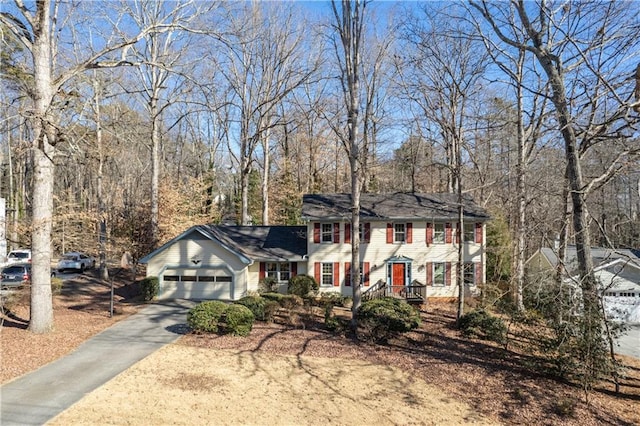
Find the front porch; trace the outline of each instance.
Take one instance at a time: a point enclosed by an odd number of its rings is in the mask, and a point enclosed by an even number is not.
[[[378,299],[384,297],[393,297],[402,299],[412,304],[416,304],[420,305],[426,303],[427,297],[427,286],[415,280],[409,285],[392,285],[388,284],[382,280],[380,280],[362,293],[362,300],[367,300]]]

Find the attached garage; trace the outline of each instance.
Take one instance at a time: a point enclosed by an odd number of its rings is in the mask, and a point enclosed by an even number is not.
[[[232,299],[234,282],[234,277],[228,270],[220,268],[215,268],[179,269],[167,269],[160,275],[160,284],[159,299],[211,299],[228,300]]]

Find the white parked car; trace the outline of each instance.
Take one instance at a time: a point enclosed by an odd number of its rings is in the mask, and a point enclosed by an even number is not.
[[[95,259],[83,253],[77,252],[69,252],[64,254],[58,263],[57,268],[59,272],[72,269],[82,272],[87,269],[95,268]]]
[[[8,253],[7,258],[7,264],[20,263],[31,263],[32,258],[31,250],[27,249],[16,249],[18,250],[13,250]]]

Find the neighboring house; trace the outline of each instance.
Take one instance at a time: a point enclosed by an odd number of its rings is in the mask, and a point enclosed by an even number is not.
[[[194,226],[142,259],[140,263],[147,263],[147,275],[160,277],[160,298],[180,298],[236,300],[257,289],[261,278],[271,276],[284,284],[292,275],[303,274],[313,275],[320,284],[320,291],[351,295],[351,251],[354,232],[351,228],[351,194],[303,195],[302,218],[307,226]],[[469,198],[464,198],[464,215],[463,230],[458,225],[457,195],[453,194],[396,194],[362,194],[361,203],[360,251],[363,291],[382,286],[398,293],[412,285],[424,287],[424,297],[457,297],[455,269],[459,245],[463,243],[464,263],[464,282],[472,290],[485,279],[485,224],[489,217],[488,213]]]
[[[594,247],[591,249],[594,266],[593,273],[599,284],[599,290],[603,297],[603,303],[608,318],[624,322],[633,323],[640,322],[640,260],[634,251],[626,249],[614,249]],[[529,278],[539,280],[552,276],[558,264],[558,257],[555,251],[550,248],[543,248],[534,254],[527,262],[527,271]],[[576,246],[568,246],[566,254],[566,260],[564,264],[563,282],[567,283],[579,292],[579,277],[577,267]]]

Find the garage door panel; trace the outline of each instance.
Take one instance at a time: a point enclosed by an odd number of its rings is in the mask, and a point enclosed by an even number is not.
[[[233,281],[233,277],[228,275],[229,272],[219,269],[176,269],[166,270],[161,284],[159,298],[162,299],[213,299],[230,300]]]

